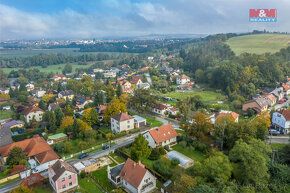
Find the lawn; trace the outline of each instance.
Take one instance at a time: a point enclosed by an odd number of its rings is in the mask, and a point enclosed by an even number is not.
[[[145,116],[146,115],[142,115],[131,111],[129,111],[129,114],[132,115],[138,115],[146,119],[147,124],[149,124],[151,128],[152,127],[158,127],[162,126],[162,122],[159,121],[153,118]]]
[[[39,185],[33,186],[33,191],[36,193],[40,192],[43,193],[52,193],[53,191],[49,184],[47,183],[49,182],[45,182],[45,183]]]
[[[205,157],[203,153],[195,150],[196,151],[191,151],[187,148],[183,148],[181,145],[177,144],[177,145],[172,146],[172,149],[181,153],[187,156],[195,161],[203,161],[201,160],[205,159]]]
[[[113,153],[109,155],[120,164],[121,163],[125,162],[126,161],[125,158],[124,158],[119,155],[115,153]]]
[[[276,149],[280,149],[284,148],[287,144],[283,144],[275,143],[276,144],[272,143],[271,146],[271,147]]]
[[[183,130],[176,129],[175,131],[179,134],[184,135],[187,133]]]
[[[78,183],[80,187],[80,189],[76,189],[78,190],[75,192],[84,193],[102,193],[102,191],[100,191],[96,183],[97,182],[95,182],[89,177],[81,178],[79,175],[78,178]]]
[[[254,34],[256,35],[251,35],[239,36],[231,38],[227,41],[227,42],[236,55],[240,55],[242,53],[246,52],[251,53],[262,54],[267,52],[274,53],[278,51],[282,48],[286,48],[289,44],[290,40],[290,35],[282,34]]]
[[[9,111],[0,111],[0,120],[4,119],[11,118],[13,114],[14,116],[15,113],[11,110],[7,110]]]
[[[102,168],[93,172],[92,171],[92,176],[97,180],[98,180],[100,184],[110,192],[114,189],[116,188],[108,182],[107,175],[107,166],[106,166]],[[117,164],[113,163],[109,165],[111,166],[111,167],[116,165]]]
[[[161,95],[165,97],[170,97],[176,99],[185,99],[189,97],[197,96],[197,95],[201,96],[202,100],[205,101],[210,101],[225,100],[226,98],[226,96],[220,93],[218,93],[213,91],[209,91],[193,90],[195,91],[187,92],[171,92],[164,94]]]

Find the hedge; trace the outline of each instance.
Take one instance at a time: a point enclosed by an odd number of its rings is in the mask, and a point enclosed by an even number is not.
[[[44,128],[38,128],[40,129],[36,129],[30,132],[27,129],[24,133],[12,136],[13,141],[15,142],[22,141],[29,138],[34,137],[32,136],[37,134],[41,135],[44,131]]]

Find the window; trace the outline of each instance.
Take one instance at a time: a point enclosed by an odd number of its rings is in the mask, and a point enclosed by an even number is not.
[[[62,185],[63,190],[65,188],[67,187],[64,185]]]
[[[63,177],[62,180],[62,182],[65,181],[65,177]]]
[[[130,125],[129,125],[126,127],[130,128]]]
[[[73,177],[70,175],[69,174],[68,179],[71,179]]]
[[[70,181],[69,186],[72,186],[72,182],[71,183]]]
[[[129,119],[127,122],[128,123],[130,123]]]

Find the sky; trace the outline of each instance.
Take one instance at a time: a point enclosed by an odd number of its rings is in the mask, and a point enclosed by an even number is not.
[[[271,31],[290,32],[290,0],[0,0],[0,40],[19,39],[85,39],[111,37],[123,37],[140,36],[152,34],[211,34],[233,32],[248,32],[256,29],[261,30],[265,29]],[[277,9],[278,18],[276,23],[257,23],[249,22],[249,9]]]

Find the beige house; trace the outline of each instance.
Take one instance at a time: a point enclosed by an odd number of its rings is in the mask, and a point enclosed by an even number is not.
[[[31,106],[31,107],[26,108],[23,112],[23,114],[25,118],[27,123],[29,123],[34,117],[37,122],[42,121],[42,117],[44,113],[44,111],[38,107]]]
[[[120,114],[113,115],[111,118],[111,129],[113,133],[117,133],[126,132],[130,130],[134,129],[134,117],[131,116],[126,113],[118,113]]]
[[[71,90],[64,90],[66,91],[62,91],[58,94],[58,98],[62,99],[62,98],[66,100],[67,99],[72,100],[74,96],[74,92]]]
[[[190,78],[187,76],[183,74],[184,75],[179,76],[176,78],[176,82],[178,85],[182,85],[187,83],[190,82]]]
[[[247,110],[251,109],[258,113],[261,112],[266,111],[268,108],[268,104],[267,100],[266,100],[263,98],[258,98],[251,100],[244,103],[242,109],[244,111],[249,111]]]

